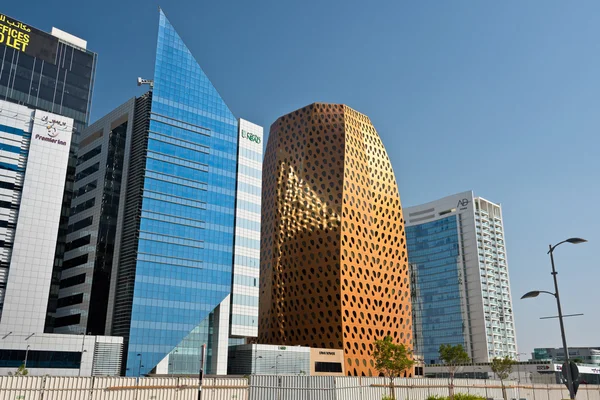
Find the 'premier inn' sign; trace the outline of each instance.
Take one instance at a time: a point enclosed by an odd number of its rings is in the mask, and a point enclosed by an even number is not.
[[[19,21],[0,13],[0,44],[32,56],[54,64],[56,61],[56,56],[58,45],[58,39],[46,33],[31,27]]]

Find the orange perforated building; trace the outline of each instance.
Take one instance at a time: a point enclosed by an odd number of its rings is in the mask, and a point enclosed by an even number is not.
[[[271,127],[263,167],[261,255],[259,319],[259,344],[297,345],[344,350],[344,370],[347,375],[379,376],[371,356],[374,341],[388,335],[412,349],[411,308],[406,244],[403,218],[399,194],[391,164],[381,140],[368,117],[344,105],[315,103],[281,117]]]

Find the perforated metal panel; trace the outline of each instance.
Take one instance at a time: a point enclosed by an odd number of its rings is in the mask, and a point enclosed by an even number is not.
[[[383,144],[368,117],[344,105],[315,103],[279,118],[271,127],[263,168],[263,205],[262,214],[259,343],[302,345],[321,348],[343,349],[345,354],[345,371],[348,375],[377,376],[371,356],[374,341],[389,336],[411,348],[411,311],[404,223],[398,190],[392,167]]]

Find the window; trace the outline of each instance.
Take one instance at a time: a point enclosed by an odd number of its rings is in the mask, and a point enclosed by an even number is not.
[[[99,146],[98,146],[79,157],[78,157],[77,161],[77,165],[79,165],[89,160],[97,155],[101,153],[102,147],[100,144]]]
[[[69,251],[80,247],[89,244],[91,240],[91,235],[88,235],[81,238],[72,241],[66,244],[65,249],[65,251]]]
[[[66,288],[80,284],[85,282],[85,280],[86,274],[84,273],[68,278],[64,279],[60,281],[60,288]]]
[[[64,261],[63,263],[62,270],[64,270],[78,266],[82,265],[88,262],[88,254],[84,254],[84,255],[76,257],[72,259]]]
[[[79,324],[80,320],[80,314],[73,314],[75,315],[71,315],[63,317],[56,318],[54,327],[62,327],[66,326]]]
[[[342,367],[341,363],[337,362],[315,362],[315,372],[334,372],[341,373],[342,371]]]
[[[74,199],[90,191],[95,189],[97,186],[97,180],[95,180],[81,187],[75,191]]]
[[[22,365],[27,353],[27,368],[79,368],[81,360],[81,352],[75,352],[48,351],[24,350],[12,350],[0,349],[0,367],[7,368],[17,368]]]
[[[91,166],[76,174],[75,179],[75,181],[78,181],[98,171],[99,169],[99,163],[96,163]]]
[[[92,216],[86,218],[69,225],[66,233],[70,233],[75,232],[92,224],[93,218]]]
[[[75,215],[92,207],[95,205],[95,198],[91,198],[91,199],[79,204],[76,206],[71,208],[70,213],[71,211],[71,216]]]
[[[62,298],[59,298],[57,304],[57,308],[60,308],[82,303],[83,301],[83,293],[82,293]]]

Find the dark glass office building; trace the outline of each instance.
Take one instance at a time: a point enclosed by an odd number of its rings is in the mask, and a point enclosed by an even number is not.
[[[97,54],[86,49],[86,42],[69,34],[53,28],[51,34],[38,30],[4,14],[0,14],[0,50],[0,99],[69,117],[74,119],[76,128],[79,132],[88,124],[89,120]],[[20,42],[13,36],[20,37]]]

